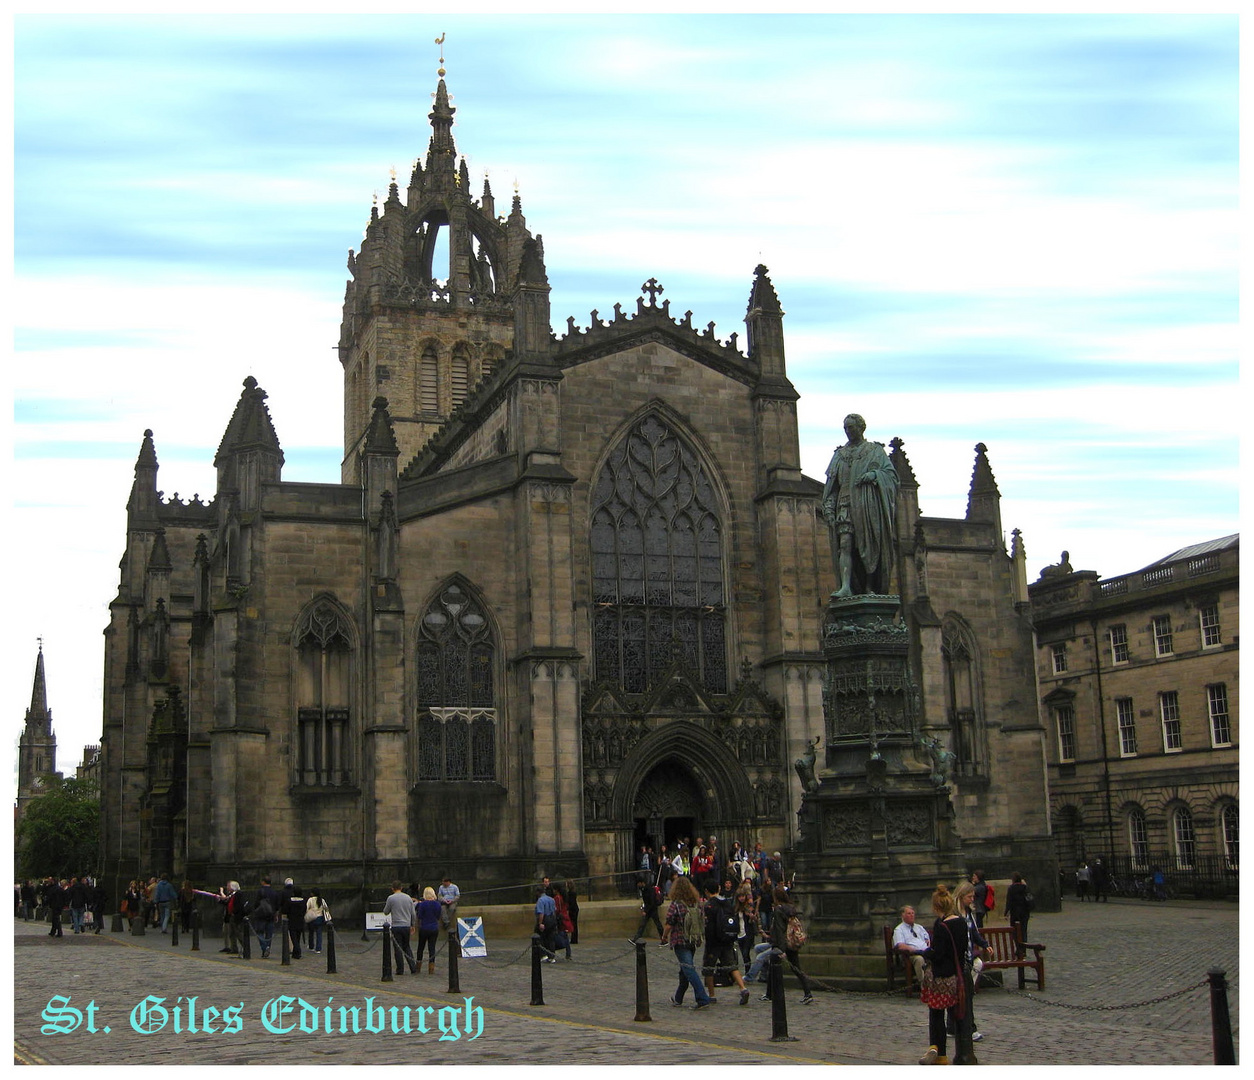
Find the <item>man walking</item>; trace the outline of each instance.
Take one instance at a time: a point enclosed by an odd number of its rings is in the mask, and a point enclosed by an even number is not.
[[[410,943],[412,925],[414,921],[414,904],[412,898],[403,891],[402,883],[395,879],[392,883],[392,893],[386,900],[383,911],[385,923],[389,924],[394,952],[396,974],[402,974],[407,962],[411,975],[417,974],[417,966]]]

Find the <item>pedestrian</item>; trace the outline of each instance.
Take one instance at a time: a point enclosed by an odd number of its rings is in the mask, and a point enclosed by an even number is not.
[[[658,914],[662,893],[649,874],[641,873],[636,879],[641,902],[639,924],[632,938],[633,941],[640,941],[647,925],[651,919],[657,929],[660,943],[664,941],[666,936]]]
[[[983,922],[986,912],[995,906],[994,889],[985,881],[985,874],[983,870],[974,870],[970,879],[973,886],[973,911],[978,927],[982,928]]]
[[[158,912],[161,934],[167,933],[173,904],[178,898],[178,891],[169,881],[166,874],[162,873],[154,891],[154,897]]]
[[[133,930],[135,921],[143,917],[143,900],[142,891],[139,881],[131,880],[128,884],[121,906],[121,912],[128,922],[128,926]]]
[[[1091,869],[1092,887],[1094,895],[1094,902],[1107,902],[1109,887],[1109,875],[1102,859],[1098,857]]]
[[[1091,872],[1086,862],[1082,862],[1076,872],[1076,890],[1078,899],[1083,903],[1088,897],[1089,888],[1091,881]]]
[[[107,893],[100,881],[98,879],[91,883],[88,901],[94,927],[94,932],[97,936],[101,933],[107,901]]]
[[[975,911],[975,887],[969,882],[959,885],[954,895],[956,911],[967,923],[967,948],[962,958],[965,993],[965,1020],[972,1042],[982,1041],[983,1037],[976,1023],[973,1009],[975,989],[983,963],[988,944],[981,934]],[[949,1033],[957,1035],[956,1027]]]
[[[737,947],[739,926],[730,881],[725,881],[721,887],[716,880],[708,887],[705,908],[705,950],[703,960],[703,973],[707,991],[712,1001],[716,1001],[715,978],[719,974],[729,977],[739,990],[739,1005],[743,1006],[748,1003],[749,993],[740,970]]]
[[[309,948],[313,954],[322,954],[322,949],[324,927],[331,922],[331,916],[328,905],[322,897],[320,888],[316,887],[310,890],[310,895],[306,901],[306,908],[304,920]]]
[[[1009,920],[1012,926],[1018,923],[1019,933],[1016,944],[1016,956],[1022,958],[1026,952],[1024,945],[1027,941],[1028,925],[1031,912],[1034,907],[1034,899],[1022,875],[1017,872],[1012,874],[1012,882],[1008,889],[1003,913]]]
[[[21,898],[23,915],[24,921],[30,921],[34,914],[34,910],[36,901],[36,891],[33,883],[30,879],[26,879],[21,886]]]
[[[256,934],[261,952],[261,959],[265,960],[269,958],[275,926],[275,922],[279,909],[279,897],[271,885],[270,876],[261,876],[259,887],[250,904],[247,913],[252,930]]]
[[[735,908],[738,921],[738,935],[737,942],[740,949],[743,967],[747,969],[750,962],[750,952],[757,938],[758,927],[757,904],[757,895],[754,882],[751,878],[744,878],[735,891]]]
[[[434,974],[436,949],[439,930],[440,906],[434,888],[427,886],[422,893],[422,898],[417,906],[418,940],[416,951],[417,961],[421,967],[422,952],[425,946],[428,955],[427,968],[428,974]]]
[[[185,879],[180,886],[178,899],[180,924],[183,932],[189,933],[191,929],[192,917],[195,907],[196,892],[191,882]]]
[[[696,999],[695,1009],[708,1008],[712,1003],[694,963],[694,954],[704,940],[704,927],[697,894],[692,882],[687,876],[680,876],[672,887],[666,921],[669,934],[668,940],[679,966],[679,985],[669,1000],[672,1006],[682,1007],[685,990],[691,985]]]
[[[535,914],[535,933],[539,935],[540,945],[545,954],[542,958],[543,962],[556,963],[555,946],[557,911],[554,899],[549,893],[546,886],[542,885],[538,893],[534,910]]]
[[[67,890],[64,882],[59,882],[54,878],[49,878],[44,901],[51,914],[51,928],[48,936],[63,937],[62,914],[67,902]]]
[[[952,1017],[956,1031],[959,1023],[965,1024],[965,985],[962,977],[961,962],[967,947],[967,924],[955,909],[954,899],[947,886],[941,882],[932,896],[932,905],[936,920],[931,932],[931,944],[924,954],[929,967],[921,986],[920,998],[929,1009],[929,1046],[919,1063],[923,1065],[947,1065],[947,1012]]]
[[[814,1001],[810,982],[801,968],[799,960],[799,950],[805,942],[805,932],[797,908],[791,901],[786,887],[781,884],[775,887],[773,900],[772,931],[771,941],[784,952],[786,960],[803,989],[802,1005],[810,1005]]]
[[[441,905],[440,925],[443,930],[456,929],[457,912],[460,893],[459,887],[451,881],[450,877],[446,875],[442,880],[442,883],[436,894]]]
[[[549,893],[553,897],[556,909],[556,926],[554,936],[554,944],[556,949],[563,949],[567,962],[572,959],[570,936],[571,926],[562,888],[553,882],[549,887]]]
[[[286,931],[288,935],[291,959],[296,960],[302,957],[301,943],[303,936],[306,898],[298,894],[291,877],[285,879],[284,886],[280,899],[279,913],[287,918]]]
[[[578,926],[579,906],[575,883],[573,879],[567,879],[564,886],[567,909],[567,913],[571,924],[570,941],[572,945],[578,944]]]
[[[248,932],[244,921],[245,903],[238,881],[231,880],[224,888],[219,888],[218,903],[223,907],[223,930],[224,946],[219,952],[238,956],[242,947],[242,935]]]
[[[385,902],[383,911],[385,925],[389,928],[395,959],[395,972],[398,975],[402,974],[407,963],[411,974],[417,974],[417,965],[410,945],[411,929],[414,919],[414,906],[412,898],[403,891],[402,883],[398,880],[394,880],[391,885],[391,894]]]
[[[70,909],[73,935],[83,933],[83,916],[87,906],[87,884],[85,878],[71,877],[66,900]]]

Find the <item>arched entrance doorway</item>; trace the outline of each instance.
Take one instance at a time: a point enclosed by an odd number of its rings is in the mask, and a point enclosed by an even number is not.
[[[668,758],[655,766],[639,784],[632,805],[634,828],[633,848],[637,851],[646,844],[657,853],[663,844],[673,851],[679,839],[693,836],[706,816],[705,803],[700,786],[689,768],[676,758]]]

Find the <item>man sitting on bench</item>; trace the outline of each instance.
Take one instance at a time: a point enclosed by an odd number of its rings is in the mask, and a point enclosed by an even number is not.
[[[916,924],[916,914],[913,906],[907,905],[901,909],[902,922],[896,927],[893,936],[893,950],[903,955],[903,962],[913,968],[913,976],[916,986],[921,982],[924,965],[923,953],[930,945],[930,936],[925,928]]]

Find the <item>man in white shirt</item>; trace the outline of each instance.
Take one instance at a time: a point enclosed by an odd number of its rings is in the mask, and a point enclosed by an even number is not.
[[[927,930],[916,923],[915,909],[908,904],[901,911],[902,921],[895,930],[893,936],[893,949],[905,956],[905,962],[913,967],[913,976],[916,984],[921,982],[924,965],[924,958],[922,954],[930,945],[930,937]]]

